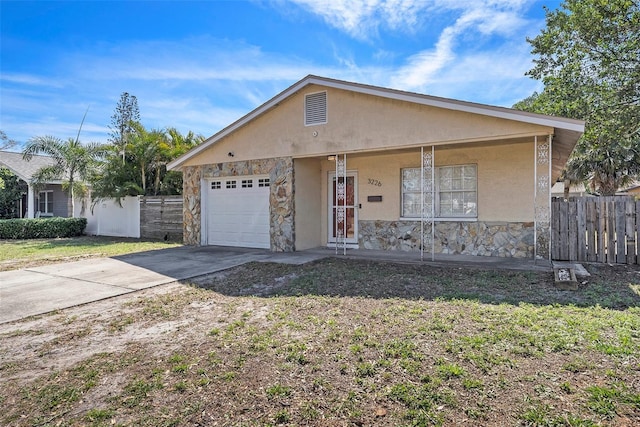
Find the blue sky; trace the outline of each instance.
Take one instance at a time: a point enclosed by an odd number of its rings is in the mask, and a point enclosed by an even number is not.
[[[309,74],[506,107],[540,89],[540,83],[525,76],[533,61],[526,38],[537,35],[544,26],[544,6],[556,10],[560,1],[508,0],[280,0],[208,1],[0,1],[0,129],[20,144],[35,136],[50,135],[64,139],[75,136],[85,111],[89,108],[81,136],[82,141],[107,142],[112,113],[123,91],[137,96],[142,122],[148,129],[174,127],[184,133],[190,130],[208,137]]]

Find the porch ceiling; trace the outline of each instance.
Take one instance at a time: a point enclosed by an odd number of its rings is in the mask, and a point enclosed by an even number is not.
[[[566,163],[578,140],[582,133],[578,132],[559,129],[556,128],[552,143],[552,159],[551,182],[555,182],[559,178]],[[513,138],[501,140],[482,141],[451,143],[444,143],[436,146],[437,150],[445,150],[449,148],[454,148],[475,147],[473,148],[522,143],[533,144],[534,137],[529,137],[525,138]],[[352,157],[357,157],[362,155],[371,156],[380,156],[400,154],[414,152],[419,153],[420,146],[411,146],[413,147],[394,148],[388,149],[383,148],[372,150],[348,151],[345,153]],[[333,153],[326,153],[321,155],[305,156],[299,158],[325,158]],[[546,138],[546,135],[541,135],[537,138]],[[342,152],[335,154],[344,154]]]
[[[555,128],[555,133],[552,146],[552,161],[551,182],[556,182],[559,178],[578,140],[583,133],[564,129]]]

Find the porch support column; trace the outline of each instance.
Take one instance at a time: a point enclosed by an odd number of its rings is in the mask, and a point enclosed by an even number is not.
[[[431,260],[434,261],[435,255],[435,235],[434,212],[435,205],[434,202],[434,190],[435,192],[434,177],[435,170],[434,145],[427,150],[421,146],[421,243],[420,247],[421,261],[424,261],[424,252],[425,246],[430,246]]]
[[[336,173],[336,184],[335,197],[336,215],[334,227],[336,238],[335,250],[337,255],[340,242],[342,242],[343,255],[346,255],[346,232],[347,228],[346,219],[346,199],[347,177],[346,173],[347,169],[347,155],[343,153],[342,157],[337,153],[335,157]]]
[[[548,135],[547,139],[535,137],[534,178],[534,260],[546,260],[551,261],[551,234],[550,230],[551,210],[551,177],[552,135]]]
[[[35,199],[34,190],[32,186],[28,181],[27,183],[28,187],[27,204],[27,208],[26,217],[29,218],[34,218],[35,214],[35,210],[34,207],[35,203]]]

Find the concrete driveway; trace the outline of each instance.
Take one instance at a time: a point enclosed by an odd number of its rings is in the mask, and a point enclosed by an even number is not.
[[[266,250],[238,248],[206,247],[178,247],[107,258],[91,259],[4,272],[0,272],[0,323],[18,320],[29,316],[41,314],[176,281],[212,273],[254,261],[301,264],[325,257],[320,254],[298,252],[290,253],[274,253]]]

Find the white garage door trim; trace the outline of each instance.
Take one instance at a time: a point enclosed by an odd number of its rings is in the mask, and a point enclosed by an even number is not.
[[[202,192],[204,201],[202,205],[202,241],[204,245],[213,245],[258,248],[270,249],[270,223],[269,204],[270,184],[269,175],[253,175],[249,176],[219,177],[203,180]]]

